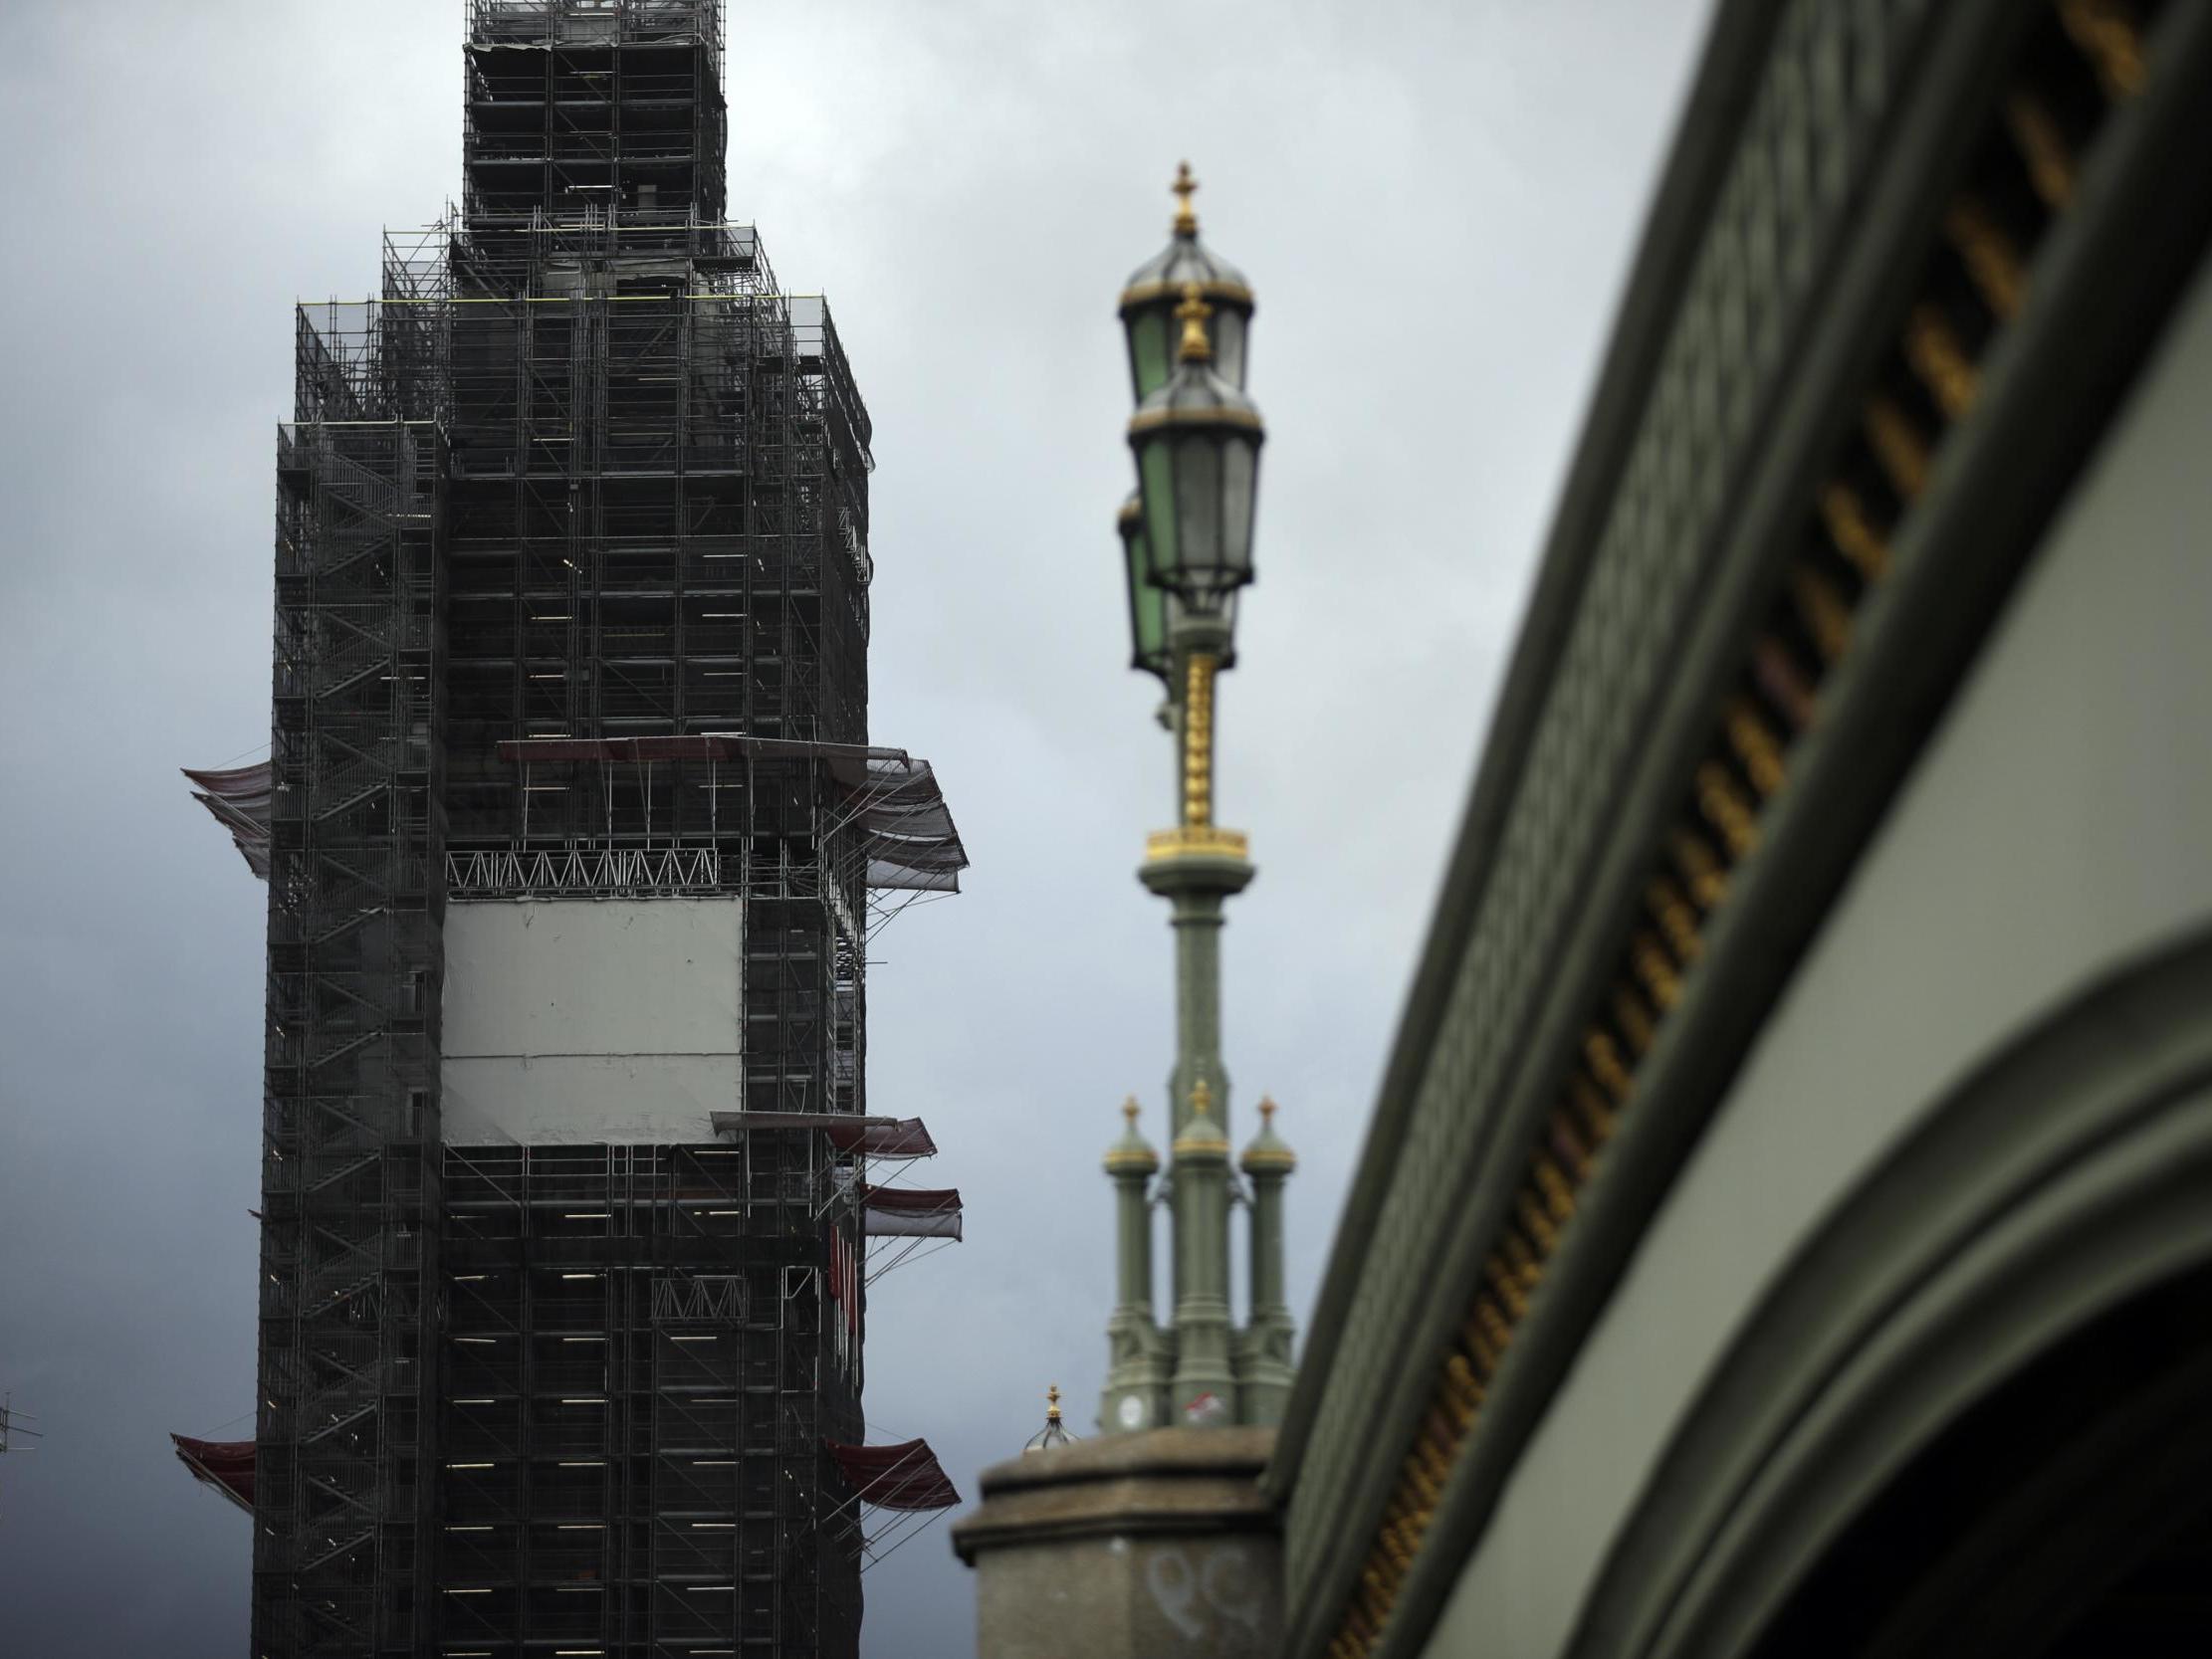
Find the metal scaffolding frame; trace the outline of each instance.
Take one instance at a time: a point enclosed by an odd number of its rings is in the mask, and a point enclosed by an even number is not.
[[[444,1212],[449,1299],[440,1436],[444,1478],[435,1637],[441,1648],[517,1653],[552,1644],[653,1655],[748,1649],[797,1656],[850,1652],[857,1627],[860,1539],[825,1444],[860,1429],[860,1347],[837,1340],[843,1309],[828,1285],[833,1233],[851,1248],[858,1222],[850,1207],[822,1209],[840,1161],[822,1133],[777,1129],[714,1144],[455,1147],[446,1150]]]
[[[436,1149],[439,1138],[438,1011],[442,985],[442,657],[439,638],[444,442],[436,425],[385,396],[303,323],[298,423],[280,430],[268,943],[255,1622],[258,1653],[398,1653],[411,1642],[428,1589],[422,1542],[432,1500],[422,1431],[435,1392]]]
[[[744,1109],[819,1114],[864,1112],[867,842],[830,760],[806,746],[867,744],[869,424],[824,301],[781,291],[752,228],[724,223],[721,0],[470,0],[462,206],[423,231],[385,238],[379,297],[299,309],[295,421],[279,431],[275,688],[268,797],[269,948],[260,1411],[255,1438],[255,1652],[275,1656],[549,1652],[551,1642],[617,1656],[751,1650],[848,1659],[858,1644],[860,1537],[822,1443],[858,1437],[864,1249],[858,1215],[827,1186],[836,1156],[820,1132],[770,1131],[702,1146],[443,1146],[438,1079],[446,904],[516,894],[723,894],[744,899]],[[673,737],[734,731],[790,745],[724,761],[527,763],[501,751],[525,739]]]

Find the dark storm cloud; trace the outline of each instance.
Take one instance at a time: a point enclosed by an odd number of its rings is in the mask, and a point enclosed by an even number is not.
[[[1570,6],[893,0],[768,8],[735,0],[731,15],[732,212],[756,220],[787,286],[828,291],[876,426],[874,735],[936,760],[976,862],[966,897],[909,913],[876,945],[870,1075],[877,1108],[927,1116],[945,1150],[930,1178],[965,1190],[971,1241],[889,1276],[873,1291],[869,1410],[880,1435],[929,1434],[970,1496],[977,1467],[1020,1446],[1056,1379],[1087,1428],[1101,1373],[1110,1267],[1106,1191],[1095,1170],[1123,1093],[1138,1092],[1156,1129],[1170,1043],[1165,916],[1128,875],[1172,803],[1149,683],[1125,673],[1111,517],[1128,483],[1114,293],[1165,237],[1173,162],[1194,160],[1206,233],[1259,291],[1252,387],[1269,419],[1256,589],[1221,704],[1223,818],[1251,830],[1261,879],[1232,909],[1225,1018],[1242,1134],[1264,1089],[1304,1161],[1293,1188],[1293,1301],[1310,1300],[1444,847],[1697,29],[1696,0]],[[457,185],[460,6],[441,0],[332,6],[109,2],[0,11],[0,131],[12,159],[4,190],[0,772],[7,925],[0,938],[0,1385],[45,1418],[42,1450],[0,1466],[0,1652],[61,1659],[243,1651],[249,1530],[169,1461],[165,1431],[208,1432],[252,1410],[263,893],[174,775],[260,746],[267,728],[272,425],[290,411],[291,301],[372,288],[378,227],[430,218]],[[867,1651],[880,1659],[969,1652],[971,1586],[936,1532],[870,1574]]]

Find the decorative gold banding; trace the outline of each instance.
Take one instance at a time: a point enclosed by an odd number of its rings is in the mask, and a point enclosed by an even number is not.
[[[1869,444],[1893,490],[1906,505],[1917,499],[1925,488],[1928,466],[1927,441],[1911,418],[1889,397],[1878,393],[1868,399],[1863,425]]]
[[[1191,652],[1187,662],[1184,717],[1181,724],[1184,742],[1184,780],[1183,825],[1187,828],[1209,828],[1212,823],[1213,743],[1213,708],[1217,659],[1210,652]]]
[[[1856,608],[1888,571],[1897,524],[1879,529],[1840,464],[1809,503],[1809,551],[1793,562],[1778,606],[1799,625],[1817,661],[1806,662],[1782,620],[1754,638],[1742,689],[1725,703],[1709,749],[1693,775],[1692,806],[1664,839],[1662,856],[1643,887],[1645,922],[1633,923],[1616,979],[1604,989],[1476,1280],[1462,1324],[1443,1357],[1425,1410],[1326,1653],[1330,1659],[1373,1659],[1430,1527],[1438,1498],[1480,1421],[1481,1406],[1575,1209],[1578,1193],[1635,1098],[1636,1070],[1683,994],[1682,978],[1701,956],[1705,926],[1728,896],[1733,868],[1756,852],[1761,815],[1786,784],[1788,744],[1813,724],[1820,683],[1852,646]],[[2017,315],[2031,294],[2015,242],[1978,199],[1961,193],[1945,215],[1944,232],[1997,328]],[[1948,423],[1965,418],[1978,397],[1980,369],[1946,316],[1930,299],[1910,310],[1896,351]],[[2133,96],[2145,76],[2141,34],[2122,0],[2056,0],[2058,16],[2109,99]],[[2076,175],[2073,153],[2043,100],[2024,86],[2005,99],[2001,115],[2039,200],[2055,212],[2070,202]],[[1876,389],[1861,409],[1861,433],[1907,515],[1923,492],[1940,433],[1926,434],[1892,398]],[[1830,547],[1858,577],[1853,594],[1822,563]]]
[[[1925,301],[1913,308],[1903,340],[1904,357],[1945,416],[1954,421],[1965,418],[1980,389],[1978,371],[1938,305]]]
[[[2132,8],[2120,0],[2059,0],[2058,10],[2061,21],[2076,46],[2093,67],[2105,98],[2116,101],[2133,97],[2141,90],[2146,70],[2139,27]]]
[[[1484,1390],[1474,1376],[1467,1357],[1455,1350],[1446,1363],[1445,1378],[1454,1425],[1463,1430],[1468,1424],[1484,1399]]]
[[[1739,697],[1731,701],[1725,717],[1725,727],[1730,746],[1762,800],[1778,792],[1784,780],[1781,742],[1750,699]]]
[[[1831,483],[1821,491],[1819,506],[1822,518],[1839,552],[1869,581],[1879,580],[1885,572],[1889,553],[1885,538],[1871,524],[1858,494],[1844,483]]]
[[[1695,777],[1696,799],[1705,818],[1720,834],[1732,862],[1740,862],[1756,847],[1758,836],[1756,806],[1743,791],[1726,765],[1717,760],[1707,760],[1698,767]]]
[[[1635,967],[1637,979],[1663,1018],[1681,992],[1681,981],[1656,937],[1644,930],[1639,930],[1628,942],[1628,958]]]
[[[1511,1329],[1491,1302],[1485,1298],[1477,1301],[1472,1315],[1486,1350],[1495,1356],[1501,1356],[1510,1341]]]
[[[1697,829],[1685,824],[1677,827],[1667,840],[1670,861],[1686,883],[1689,894],[1700,911],[1710,911],[1726,897],[1727,873],[1711,845]]]
[[[1672,879],[1663,874],[1653,878],[1647,885],[1645,896],[1647,910],[1659,926],[1673,956],[1685,967],[1693,964],[1701,952],[1702,942],[1697,931],[1697,916]]]
[[[1200,408],[1170,407],[1141,411],[1130,419],[1127,431],[1132,436],[1167,426],[1231,426],[1264,433],[1263,421],[1254,409],[1216,406]]]
[[[2071,202],[2076,170],[2072,152],[2056,119],[2039,98],[2025,88],[2015,90],[2007,99],[2004,110],[2006,126],[2019,152],[2033,187],[2048,209],[2063,210]]]
[[[1633,1090],[1629,1069],[1623,1063],[1613,1036],[1601,1027],[1593,1026],[1584,1034],[1581,1051],[1590,1073],[1614,1106],[1625,1104]]]
[[[1563,1226],[1571,1220],[1576,1207],[1574,1193],[1554,1159],[1547,1152],[1539,1150],[1531,1164],[1531,1178],[1542,1197],[1545,1213],[1556,1225]]]
[[[1652,1045],[1655,1034],[1655,1021],[1640,996],[1626,983],[1616,986],[1611,1003],[1615,1023],[1634,1059],[1641,1059]]]
[[[1190,285],[1184,282],[1162,280],[1131,286],[1123,291],[1118,303],[1123,314],[1134,309],[1168,299],[1181,299]],[[1224,305],[1248,312],[1256,306],[1252,292],[1243,284],[1219,280],[1202,280],[1197,283],[1202,299],[1217,306]]]
[[[1502,1249],[1505,1269],[1518,1289],[1523,1293],[1533,1290],[1542,1277],[1542,1267],[1524,1238],[1516,1232],[1508,1231],[1503,1240]]]
[[[1525,1314],[1528,1295],[1507,1268],[1497,1257],[1493,1256],[1483,1264],[1483,1276],[1496,1294],[1510,1319],[1517,1321]]]
[[[2025,277],[2020,258],[2010,238],[1978,199],[1962,194],[1946,212],[1944,231],[1992,313],[2002,322],[2015,318],[2025,301]]]
[[[1604,1098],[1587,1076],[1577,1073],[1570,1080],[1567,1093],[1568,1109],[1592,1141],[1601,1146],[1610,1140],[1618,1126],[1618,1112]]]
[[[1248,855],[1248,836],[1244,833],[1210,826],[1187,826],[1172,830],[1152,833],[1147,837],[1146,858],[1149,863],[1185,858],[1201,858],[1245,860]]]

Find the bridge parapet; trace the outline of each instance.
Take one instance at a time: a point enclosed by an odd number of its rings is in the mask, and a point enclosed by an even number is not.
[[[2168,8],[2145,33],[2111,7],[1873,4],[1721,7],[1567,486],[1385,1085],[1267,1486],[1286,1507],[1287,1650],[1296,1659],[1420,1653],[1660,1210],[1825,929],[1964,684],[1998,670],[1991,630],[2035,623],[2014,589],[2047,542],[2202,254],[2212,207],[2158,189],[2212,96],[2212,24],[2198,8]],[[2182,565],[2138,522],[2137,598],[2186,607]],[[2186,928],[2196,867],[2183,854],[2157,913]],[[2212,718],[2212,688],[2178,675],[2159,691]],[[1835,1065],[1880,1033],[1835,1024]],[[1997,882],[1990,902],[2032,906],[2052,898]],[[2069,969],[2109,966],[2109,940]],[[1874,959],[1862,971],[1910,973],[1909,961]]]

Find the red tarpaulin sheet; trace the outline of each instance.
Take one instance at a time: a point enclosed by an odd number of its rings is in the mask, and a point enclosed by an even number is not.
[[[865,1233],[871,1237],[943,1237],[958,1240],[962,1239],[963,1209],[958,1189],[909,1189],[868,1186],[865,1190]]]
[[[959,1504],[962,1500],[926,1441],[919,1438],[902,1443],[882,1446],[855,1446],[832,1441],[825,1442],[845,1477],[864,1504],[883,1509],[919,1512],[942,1510]]]
[[[270,819],[273,789],[272,763],[266,761],[252,766],[228,770],[180,768],[194,787],[194,796],[232,835],[235,844],[256,876],[268,879],[270,858]]]
[[[250,1514],[253,1508],[254,1492],[255,1446],[253,1441],[215,1442],[172,1434],[176,1455],[198,1480],[216,1490]]]

